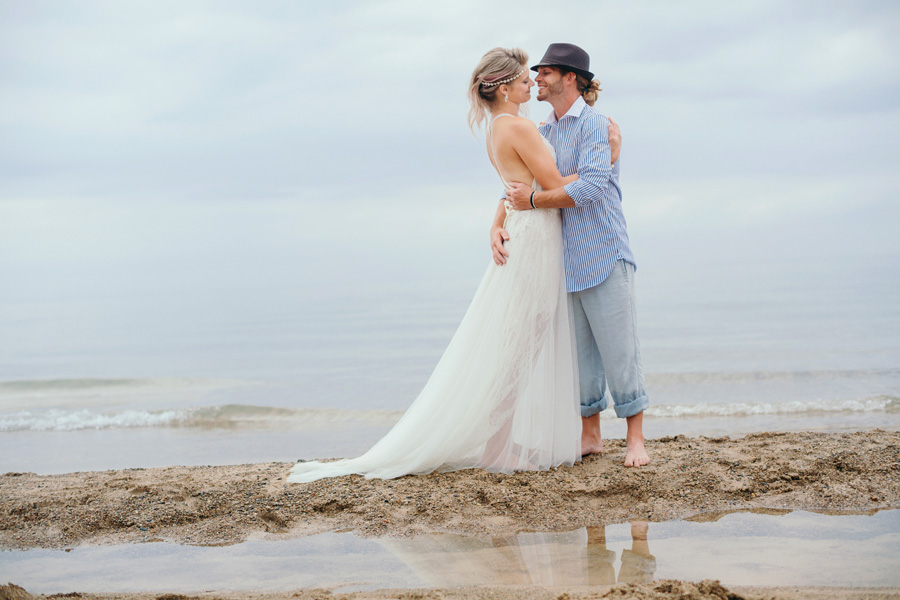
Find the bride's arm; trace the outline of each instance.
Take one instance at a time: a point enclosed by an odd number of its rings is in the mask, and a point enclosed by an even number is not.
[[[563,177],[559,172],[555,161],[546,149],[540,134],[529,120],[522,128],[524,135],[521,144],[513,144],[517,152],[543,189],[547,190],[554,189],[546,184],[554,181],[561,181],[560,187],[580,179],[577,173]],[[611,123],[609,127],[611,142],[611,164],[615,164],[618,160],[621,144],[621,138],[617,124],[610,119]],[[539,138],[533,138],[535,133]],[[546,162],[549,157],[549,166]]]
[[[515,143],[514,147],[540,184],[543,189],[547,190],[554,189],[541,180],[547,174],[545,161],[541,160],[541,151],[546,154],[542,139],[537,139],[540,147],[534,148],[535,139],[532,133],[540,134],[530,121],[521,124],[524,143],[521,148]],[[621,147],[621,134],[618,126],[613,119],[609,117],[609,141],[611,152],[611,164],[615,165],[618,160]],[[555,163],[551,158],[552,165],[548,173],[552,179],[555,173],[561,177],[562,186],[575,181],[579,178],[577,173],[564,177],[560,175]],[[536,157],[538,160],[529,161],[526,156],[532,159]],[[541,170],[541,177],[537,172]]]
[[[511,139],[513,148],[542,188],[547,189],[552,189],[563,186],[578,179],[577,174],[564,177],[560,174],[554,158],[545,145],[543,140],[534,123],[526,119],[517,119],[511,125],[513,126]]]
[[[507,198],[516,210],[526,210],[536,206],[542,208],[564,208],[587,204],[596,200],[609,183],[617,162],[621,145],[621,137],[618,126],[615,122],[608,122],[606,130],[602,130],[604,116],[586,123],[582,134],[588,149],[582,149],[581,156],[576,167],[580,175],[574,187],[568,184],[555,188],[546,188],[542,191],[532,192],[531,187],[518,183],[512,183],[507,190]],[[568,188],[578,197],[579,201],[572,197]],[[604,160],[604,153],[610,158]]]

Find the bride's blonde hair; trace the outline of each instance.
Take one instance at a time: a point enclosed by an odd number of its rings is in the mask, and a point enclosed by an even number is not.
[[[468,94],[470,105],[468,116],[468,123],[473,132],[476,125],[480,128],[486,117],[486,110],[496,99],[499,87],[496,82],[504,80],[517,75],[524,69],[528,59],[527,53],[519,48],[512,48],[508,49],[497,47],[485,53],[472,75],[470,80]]]

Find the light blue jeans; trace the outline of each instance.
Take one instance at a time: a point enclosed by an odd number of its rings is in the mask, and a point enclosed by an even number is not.
[[[580,385],[581,417],[590,417],[607,408],[610,399],[606,392],[607,386],[612,397],[616,416],[626,418],[637,414],[649,407],[649,399],[644,388],[644,377],[636,326],[636,319],[633,265],[620,259],[609,277],[597,286],[569,294],[573,309]]]

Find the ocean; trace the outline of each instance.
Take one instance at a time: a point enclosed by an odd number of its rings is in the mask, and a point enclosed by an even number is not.
[[[228,287],[199,278],[197,284],[157,288],[152,278],[141,285],[53,287],[0,295],[0,472],[50,473],[175,465],[218,465],[359,455],[386,432],[415,398],[463,315],[487,261],[481,253],[477,267],[410,271],[395,269],[387,276],[318,281],[315,277],[234,281]],[[900,429],[900,261],[897,256],[736,260],[640,258],[637,276],[639,333],[651,406],[645,417],[646,436],[739,436],[758,431]],[[602,427],[605,437],[624,437],[625,425],[610,410],[603,414]]]

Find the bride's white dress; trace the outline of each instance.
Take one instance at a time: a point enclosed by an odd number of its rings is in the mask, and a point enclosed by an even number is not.
[[[580,458],[581,421],[578,406],[576,360],[570,309],[565,290],[560,217],[557,208],[507,212],[505,226],[511,239],[505,244],[510,253],[506,264],[489,266],[460,325],[421,393],[394,427],[366,453],[357,458],[326,462],[300,462],[292,468],[287,481],[297,483],[356,473],[371,478],[393,478],[405,475],[476,468],[505,473],[522,470],[545,470],[558,465],[571,465]]]

